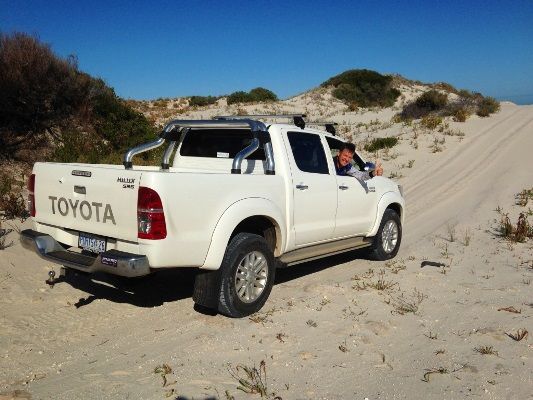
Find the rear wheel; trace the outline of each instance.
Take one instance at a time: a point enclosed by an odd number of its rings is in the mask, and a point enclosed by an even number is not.
[[[249,233],[238,233],[229,243],[220,269],[221,281],[218,303],[218,311],[230,317],[243,317],[251,314],[261,309],[265,303],[271,291],[275,276],[275,260],[269,245],[263,237]]]
[[[398,215],[393,209],[385,209],[380,226],[371,246],[371,257],[380,261],[387,260],[395,257],[399,250],[402,236],[402,229],[400,217]]]

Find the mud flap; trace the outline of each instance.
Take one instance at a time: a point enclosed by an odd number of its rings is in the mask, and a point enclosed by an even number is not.
[[[201,270],[196,275],[193,294],[192,298],[195,303],[204,307],[213,309],[217,309],[218,305],[221,282],[221,278],[220,270],[209,271]]]

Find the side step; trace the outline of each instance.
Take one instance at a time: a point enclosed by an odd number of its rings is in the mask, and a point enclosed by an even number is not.
[[[359,237],[355,237],[316,245],[297,249],[284,254],[280,257],[280,261],[288,265],[292,265],[317,259],[365,247],[369,247],[372,243],[373,238]]]

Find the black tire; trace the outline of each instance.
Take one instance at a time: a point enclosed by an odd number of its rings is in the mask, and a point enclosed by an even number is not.
[[[400,247],[402,236],[402,227],[400,218],[396,212],[390,208],[385,210],[378,230],[373,240],[372,246],[370,248],[370,256],[375,260],[382,261],[394,258],[397,254]],[[387,242],[387,238],[391,236],[391,233],[393,238],[392,243],[394,243],[391,248],[391,242]],[[394,234],[394,228],[392,228],[392,232],[390,227],[396,227],[396,234]]]
[[[218,303],[218,311],[226,316],[238,318],[247,316],[261,309],[265,303],[271,291],[275,277],[275,259],[269,246],[265,239],[259,235],[248,233],[238,233],[230,242],[226,250],[220,269],[221,282]],[[237,277],[237,270],[242,278]],[[249,271],[246,275],[243,271]]]

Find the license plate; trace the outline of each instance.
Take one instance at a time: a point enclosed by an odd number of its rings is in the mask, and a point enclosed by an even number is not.
[[[106,251],[106,240],[105,238],[80,232],[79,237],[79,247],[85,250],[98,254]]]

